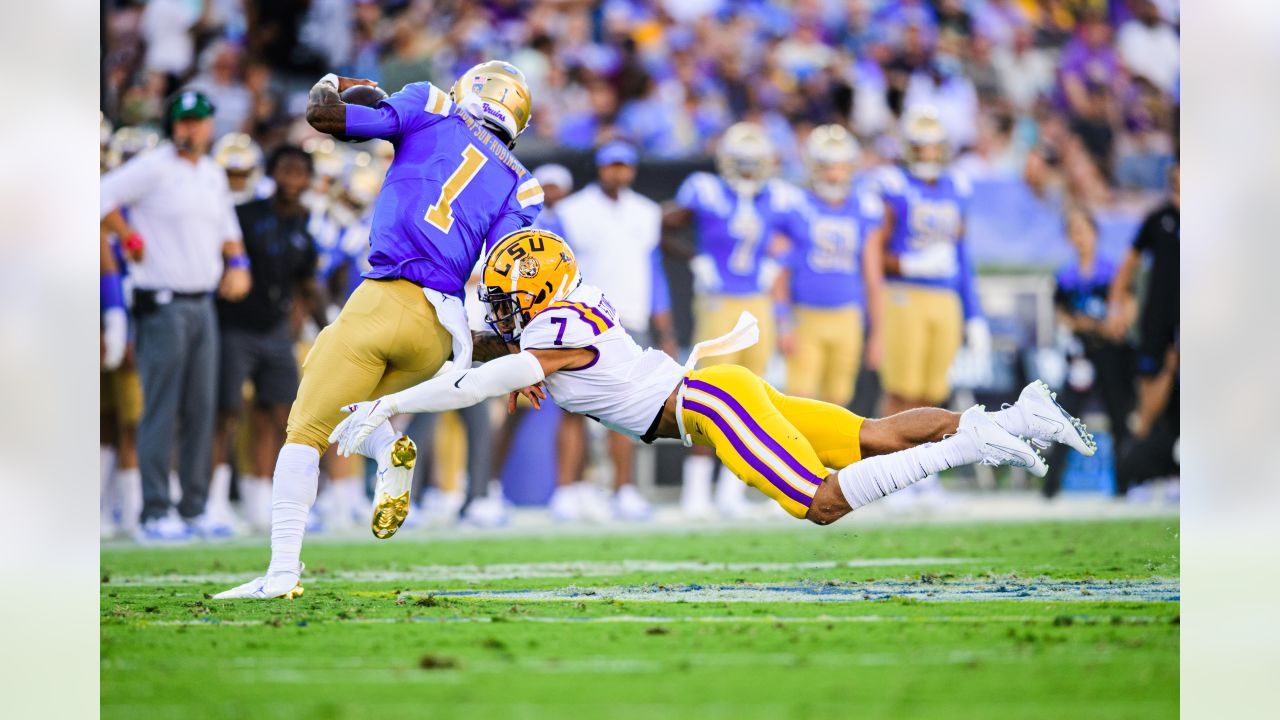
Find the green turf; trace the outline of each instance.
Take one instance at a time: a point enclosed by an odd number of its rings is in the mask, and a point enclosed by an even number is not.
[[[582,717],[805,718],[1175,717],[1178,709],[1178,602],[927,602],[905,599],[841,603],[786,602],[513,601],[455,598],[431,593],[471,589],[552,589],[573,586],[830,582],[906,579],[943,584],[956,578],[1178,578],[1178,521],[1128,521],[818,528],[798,525],[782,529],[583,536],[309,543],[305,551],[307,595],[297,601],[221,602],[206,598],[230,582],[157,581],[154,576],[224,574],[248,579],[265,568],[267,549],[256,545],[104,550],[102,554],[102,705],[104,718]],[[610,576],[501,578],[472,581],[411,579],[421,566],[625,561],[792,562],[917,557],[964,559],[962,563],[853,568],[628,572]],[[354,582],[343,577],[358,571],[399,571],[396,580]]]

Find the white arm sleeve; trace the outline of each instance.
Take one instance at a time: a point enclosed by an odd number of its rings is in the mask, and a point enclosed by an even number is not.
[[[394,414],[407,413],[441,412],[468,407],[488,398],[501,396],[542,381],[545,377],[540,362],[530,352],[520,352],[492,360],[477,368],[462,369],[443,374],[406,390],[386,396],[384,400],[390,402]]]

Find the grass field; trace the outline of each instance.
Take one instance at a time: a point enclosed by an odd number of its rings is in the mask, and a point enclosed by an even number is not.
[[[860,526],[854,521],[825,528],[797,524],[754,530],[656,531],[640,534],[494,536],[435,540],[312,542],[306,546],[305,596],[295,601],[233,602],[208,600],[210,594],[260,574],[269,555],[264,542],[165,549],[111,548],[102,551],[101,620],[101,701],[104,718],[600,718],[1161,718],[1178,714],[1179,622],[1179,528],[1176,518],[1102,521]]]

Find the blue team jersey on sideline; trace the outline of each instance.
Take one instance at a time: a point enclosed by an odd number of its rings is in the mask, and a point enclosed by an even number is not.
[[[915,284],[954,291],[960,295],[966,319],[981,315],[974,280],[974,271],[964,238],[965,221],[972,190],[967,178],[953,171],[944,172],[934,183],[925,182],[895,165],[881,169],[876,180],[875,185],[887,210],[891,210],[895,220],[892,234],[887,241],[887,251],[895,256],[918,251],[939,243],[949,244],[957,254],[957,272],[947,278],[910,278],[887,274],[886,280]]]
[[[721,293],[728,295],[746,295],[764,292],[760,285],[761,262],[768,248],[772,234],[778,230],[786,213],[793,209],[799,197],[799,190],[781,180],[771,180],[749,201],[743,201],[724,179],[707,172],[695,172],[685,179],[677,191],[675,200],[677,204],[693,211],[698,250],[713,258],[721,280]]]
[[[1056,276],[1055,302],[1069,313],[1080,314],[1099,320],[1104,320],[1108,313],[1108,299],[1110,286],[1116,270],[1114,264],[1103,258],[1096,258],[1091,273],[1086,275],[1076,261],[1060,270]]]
[[[840,206],[832,206],[811,191],[805,191],[802,199],[793,211],[787,214],[781,229],[793,242],[784,262],[790,271],[790,291],[793,302],[814,307],[830,308],[864,304],[863,257],[867,234],[883,222],[883,206],[878,196],[872,193],[851,193]]]
[[[500,140],[474,119],[456,108],[447,93],[427,82],[411,83],[373,108],[347,105],[346,130],[349,136],[382,138],[393,142],[396,152],[375,206],[370,233],[370,268],[362,276],[374,279],[404,278],[428,288],[461,297],[466,283],[485,246],[506,234],[530,225],[541,210],[543,197],[540,185]]]

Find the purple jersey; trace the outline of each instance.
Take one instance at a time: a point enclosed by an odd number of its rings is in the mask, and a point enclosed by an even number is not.
[[[973,268],[963,236],[965,225],[964,221],[972,191],[967,178],[953,171],[944,173],[936,182],[926,182],[895,165],[883,169],[878,175],[877,186],[886,209],[892,213],[894,219],[892,235],[888,238],[887,251],[895,256],[920,251],[941,242],[955,248],[957,273],[947,278],[911,278],[890,275],[885,279],[951,290],[960,294],[966,319],[982,315],[977,300]]]
[[[828,308],[865,304],[862,274],[862,259],[867,234],[882,223],[884,214],[881,199],[873,193],[852,193],[840,206],[833,206],[807,190],[802,200],[787,216],[782,228],[793,243],[785,261],[790,273],[790,291],[793,302],[803,305]]]
[[[457,109],[447,93],[426,82],[410,84],[371,108],[347,105],[346,131],[349,136],[385,138],[395,144],[395,155],[375,207],[370,234],[370,269],[362,276],[375,279],[405,278],[421,286],[461,297],[466,282],[487,243],[531,224],[541,210],[543,194],[539,184],[498,138],[471,117]]]
[[[694,172],[682,184],[676,193],[676,203],[693,211],[698,250],[714,259],[721,281],[720,293],[728,295],[746,295],[762,293],[760,276],[761,264],[773,232],[778,230],[784,216],[796,204],[799,194],[795,188],[780,180],[768,180],[763,190],[750,199],[742,197],[722,178],[706,172]]]

